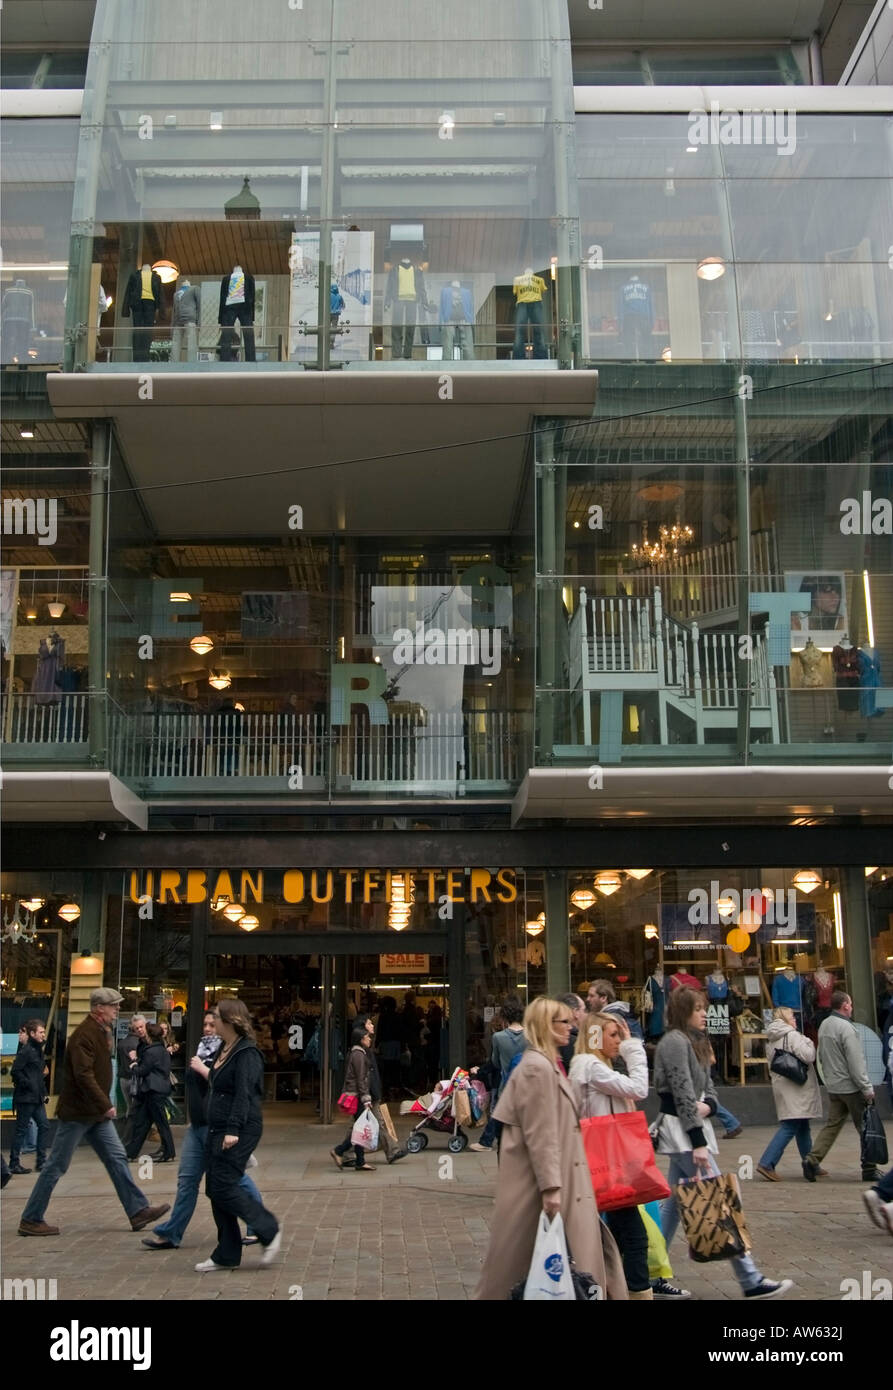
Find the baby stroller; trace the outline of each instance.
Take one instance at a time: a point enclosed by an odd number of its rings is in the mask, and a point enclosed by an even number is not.
[[[438,1082],[432,1093],[420,1097],[407,1108],[407,1113],[420,1114],[421,1118],[407,1137],[405,1148],[411,1153],[421,1152],[429,1145],[426,1130],[451,1135],[446,1146],[451,1153],[461,1153],[470,1141],[460,1124],[457,1113],[457,1105],[472,1117],[465,1123],[476,1123],[481,1111],[477,1083],[472,1082],[467,1071],[457,1068],[449,1079]]]

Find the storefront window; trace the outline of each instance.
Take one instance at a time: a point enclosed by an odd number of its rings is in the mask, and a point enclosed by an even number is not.
[[[60,1088],[69,1005],[69,991],[73,944],[77,940],[81,892],[81,875],[71,875],[71,892],[47,889],[46,877],[4,873],[0,915],[2,919],[3,958],[2,977],[2,1113],[7,1116],[12,1104],[12,1086],[9,1070],[18,1048],[18,1031],[26,1021],[39,1018],[48,1031],[44,1055],[49,1069],[47,1080],[48,1094],[55,1095]]]

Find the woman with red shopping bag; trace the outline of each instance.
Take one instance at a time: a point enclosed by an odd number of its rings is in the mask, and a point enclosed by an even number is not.
[[[569,1074],[580,1104],[581,1124],[591,1171],[594,1153],[600,1149],[610,1171],[606,1192],[626,1178],[633,1187],[627,1204],[607,1211],[597,1184],[596,1196],[602,1214],[620,1250],[631,1300],[651,1300],[653,1295],[648,1266],[648,1235],[637,1206],[661,1193],[634,1190],[639,1173],[621,1173],[609,1164],[617,1145],[608,1143],[609,1139],[623,1140],[624,1136],[605,1133],[605,1126],[612,1126],[612,1118],[636,1112],[636,1102],[645,1098],[649,1090],[647,1060],[643,1043],[633,1037],[623,1019],[594,1013],[583,1020]],[[650,1159],[653,1167],[653,1153],[643,1117],[642,1136],[647,1152],[643,1150],[642,1171]],[[613,1059],[620,1056],[626,1065],[627,1075],[613,1069]],[[621,1199],[622,1193],[614,1192],[615,1200]]]
[[[368,1055],[373,1036],[363,1026],[354,1030],[351,1037],[351,1050],[348,1057],[343,1091],[338,1103],[342,1109],[348,1109],[348,1099],[356,1099],[357,1105],[350,1107],[351,1125],[345,1140],[329,1152],[339,1169],[343,1167],[343,1155],[353,1146],[355,1155],[355,1172],[376,1172],[376,1166],[366,1163],[366,1150],[360,1145],[354,1143],[353,1134],[355,1118],[363,1115],[364,1111],[371,1112],[372,1103],[371,1086],[371,1063]]]

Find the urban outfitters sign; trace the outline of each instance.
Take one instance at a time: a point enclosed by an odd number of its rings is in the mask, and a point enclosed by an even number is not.
[[[267,892],[264,870],[165,870],[131,871],[128,896],[137,905],[149,900],[162,904],[197,904],[222,900],[244,903],[270,901],[293,905],[304,902],[344,904],[405,901],[407,875],[413,886],[413,897],[424,886],[428,903],[435,905],[444,894],[452,903],[511,903],[517,900],[516,870],[505,868],[494,869],[474,868],[468,869],[425,870],[289,869],[268,877],[276,879],[275,890]]]

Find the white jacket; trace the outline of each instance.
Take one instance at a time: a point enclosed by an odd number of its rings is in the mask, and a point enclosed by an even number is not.
[[[796,1029],[779,1018],[772,1022],[767,1031],[767,1055],[770,1065],[777,1049],[783,1048],[808,1065],[808,1078],[803,1087],[778,1075],[770,1070],[770,1078],[778,1121],[799,1119],[818,1120],[823,1118],[822,1100],[814,1064],[816,1053],[813,1043]]]
[[[647,1062],[644,1046],[638,1039],[630,1038],[620,1044],[620,1054],[627,1067],[628,1075],[624,1075],[593,1055],[579,1053],[572,1058],[569,1074],[580,1106],[581,1119],[635,1110],[637,1101],[646,1098],[649,1088]]]

